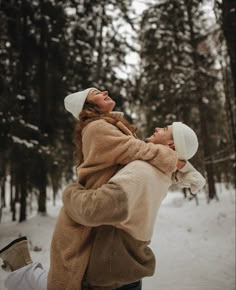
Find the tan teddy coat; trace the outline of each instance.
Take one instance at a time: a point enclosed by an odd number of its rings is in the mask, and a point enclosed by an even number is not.
[[[103,120],[98,120],[90,123],[86,126],[82,132],[82,139],[84,159],[84,163],[81,164],[79,172],[79,182],[87,188],[91,188],[95,189],[106,183],[123,165],[135,160],[142,160],[150,162],[152,165],[158,168],[163,172],[171,172],[175,171],[177,162],[177,153],[165,146],[146,143],[135,138],[129,130],[119,121],[115,126]],[[50,266],[48,278],[48,290],[81,290],[81,282],[85,274],[91,251],[92,243],[94,239],[91,227],[81,225],[71,219],[66,213],[63,207],[59,214],[53,235],[51,246]]]

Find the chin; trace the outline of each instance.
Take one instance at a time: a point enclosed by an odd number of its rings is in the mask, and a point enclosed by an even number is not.
[[[116,104],[114,101],[113,101],[111,105],[111,112],[113,110]]]

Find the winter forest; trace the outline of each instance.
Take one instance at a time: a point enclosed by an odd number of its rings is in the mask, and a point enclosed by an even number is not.
[[[203,194],[205,201],[199,203],[198,196],[190,199],[188,189],[178,189],[185,203],[189,203],[193,199],[193,207],[203,207],[205,211],[211,210],[213,203],[223,203],[221,196],[222,187],[235,193],[236,183],[236,0],[59,0],[2,0],[0,4],[0,190],[0,231],[3,236],[4,222],[22,224],[28,220],[34,210],[43,220],[47,218],[60,201],[62,188],[75,178],[74,149],[73,139],[74,119],[64,108],[64,99],[67,94],[93,86],[109,92],[110,96],[116,101],[116,110],[124,111],[127,119],[138,127],[138,134],[141,139],[151,135],[156,126],[162,127],[175,121],[182,121],[195,130],[199,140],[199,149],[191,162],[204,176],[207,181]],[[195,289],[212,290],[217,288],[193,288]]]

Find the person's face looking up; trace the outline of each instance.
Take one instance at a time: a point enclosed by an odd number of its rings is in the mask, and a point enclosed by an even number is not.
[[[156,144],[168,145],[169,147],[173,148],[174,144],[173,142],[172,131],[172,126],[167,126],[163,128],[156,127],[154,131],[153,135],[152,135],[144,140],[147,142],[150,142]]]
[[[107,91],[101,91],[93,89],[93,90],[90,91],[88,96],[87,99],[88,102],[95,104],[103,111],[105,112],[109,112],[112,111],[115,106],[116,103],[110,98]]]

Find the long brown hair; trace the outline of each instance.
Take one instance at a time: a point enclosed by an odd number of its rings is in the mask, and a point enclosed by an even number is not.
[[[135,126],[130,124],[127,120],[120,116],[111,113],[105,112],[102,111],[96,104],[86,101],[84,105],[83,109],[79,115],[79,119],[76,124],[74,130],[73,143],[74,141],[75,146],[74,159],[76,167],[78,167],[84,160],[84,158],[82,150],[82,137],[81,133],[84,127],[90,123],[91,122],[96,120],[103,119],[110,123],[114,125],[119,121],[123,123],[133,134],[136,130]]]

